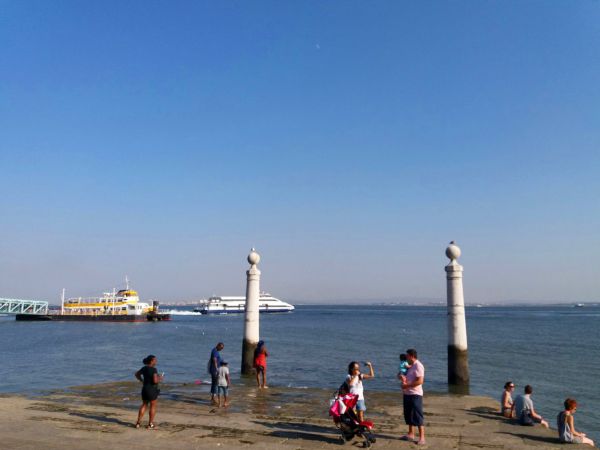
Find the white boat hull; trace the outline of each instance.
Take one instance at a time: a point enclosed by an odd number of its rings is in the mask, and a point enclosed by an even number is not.
[[[198,312],[202,314],[239,314],[245,312],[245,298],[241,297],[213,297],[196,308],[194,308],[194,312]],[[294,306],[284,302],[271,296],[262,296],[259,305],[259,313],[275,313],[290,312],[294,310]]]

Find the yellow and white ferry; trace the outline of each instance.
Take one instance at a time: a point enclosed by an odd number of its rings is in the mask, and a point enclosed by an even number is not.
[[[170,320],[170,314],[160,313],[158,302],[154,301],[152,305],[141,302],[137,291],[130,289],[128,280],[126,277],[126,288],[118,291],[106,292],[100,297],[73,297],[65,300],[63,291],[60,311],[44,315],[17,315],[16,320],[62,320],[85,321],[124,321],[128,322],[147,321]]]
[[[106,292],[100,297],[80,297],[70,298],[64,301],[61,306],[61,313],[65,315],[140,315],[145,314],[151,311],[151,307],[149,304],[140,302],[138,293],[134,290],[128,288],[118,291]]]

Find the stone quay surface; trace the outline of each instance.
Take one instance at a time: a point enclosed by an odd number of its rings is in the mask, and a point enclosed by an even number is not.
[[[298,389],[273,387],[267,390],[258,389],[248,380],[243,380],[230,389],[231,405],[228,409],[209,406],[209,385],[161,385],[155,430],[134,429],[139,403],[140,384],[132,382],[115,383],[73,388],[67,391],[55,391],[37,397],[0,396],[0,448],[26,450],[40,449],[55,450],[95,449],[128,450],[133,448],[190,450],[195,449],[336,449],[341,448],[338,431],[327,413],[332,392],[324,389]],[[424,405],[428,444],[423,448],[468,450],[481,449],[564,449],[565,445],[558,442],[556,430],[520,426],[497,414],[498,402],[484,397],[435,394],[425,392]],[[388,393],[368,391],[366,395],[369,408],[365,417],[375,422],[374,431],[377,441],[372,448],[391,449],[416,449],[416,444],[399,440],[406,430],[402,414],[402,395],[398,389]],[[355,448],[361,441],[346,443],[346,448]],[[584,445],[569,445],[568,448],[592,448]]]

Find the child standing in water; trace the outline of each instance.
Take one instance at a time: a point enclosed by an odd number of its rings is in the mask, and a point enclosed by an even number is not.
[[[228,406],[228,391],[230,384],[230,378],[229,374],[228,363],[223,361],[218,369],[218,407],[221,407],[221,393],[224,399],[223,406],[226,407]]]

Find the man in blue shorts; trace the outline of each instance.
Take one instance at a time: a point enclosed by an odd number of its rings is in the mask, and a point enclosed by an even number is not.
[[[407,360],[411,366],[405,376],[398,372],[398,378],[402,381],[403,399],[403,406],[405,422],[408,426],[408,433],[400,438],[403,440],[415,441],[415,434],[414,427],[418,428],[419,434],[418,445],[425,445],[425,437],[423,407],[423,392],[424,374],[425,370],[423,365],[417,358],[417,353],[415,349],[406,350]]]

